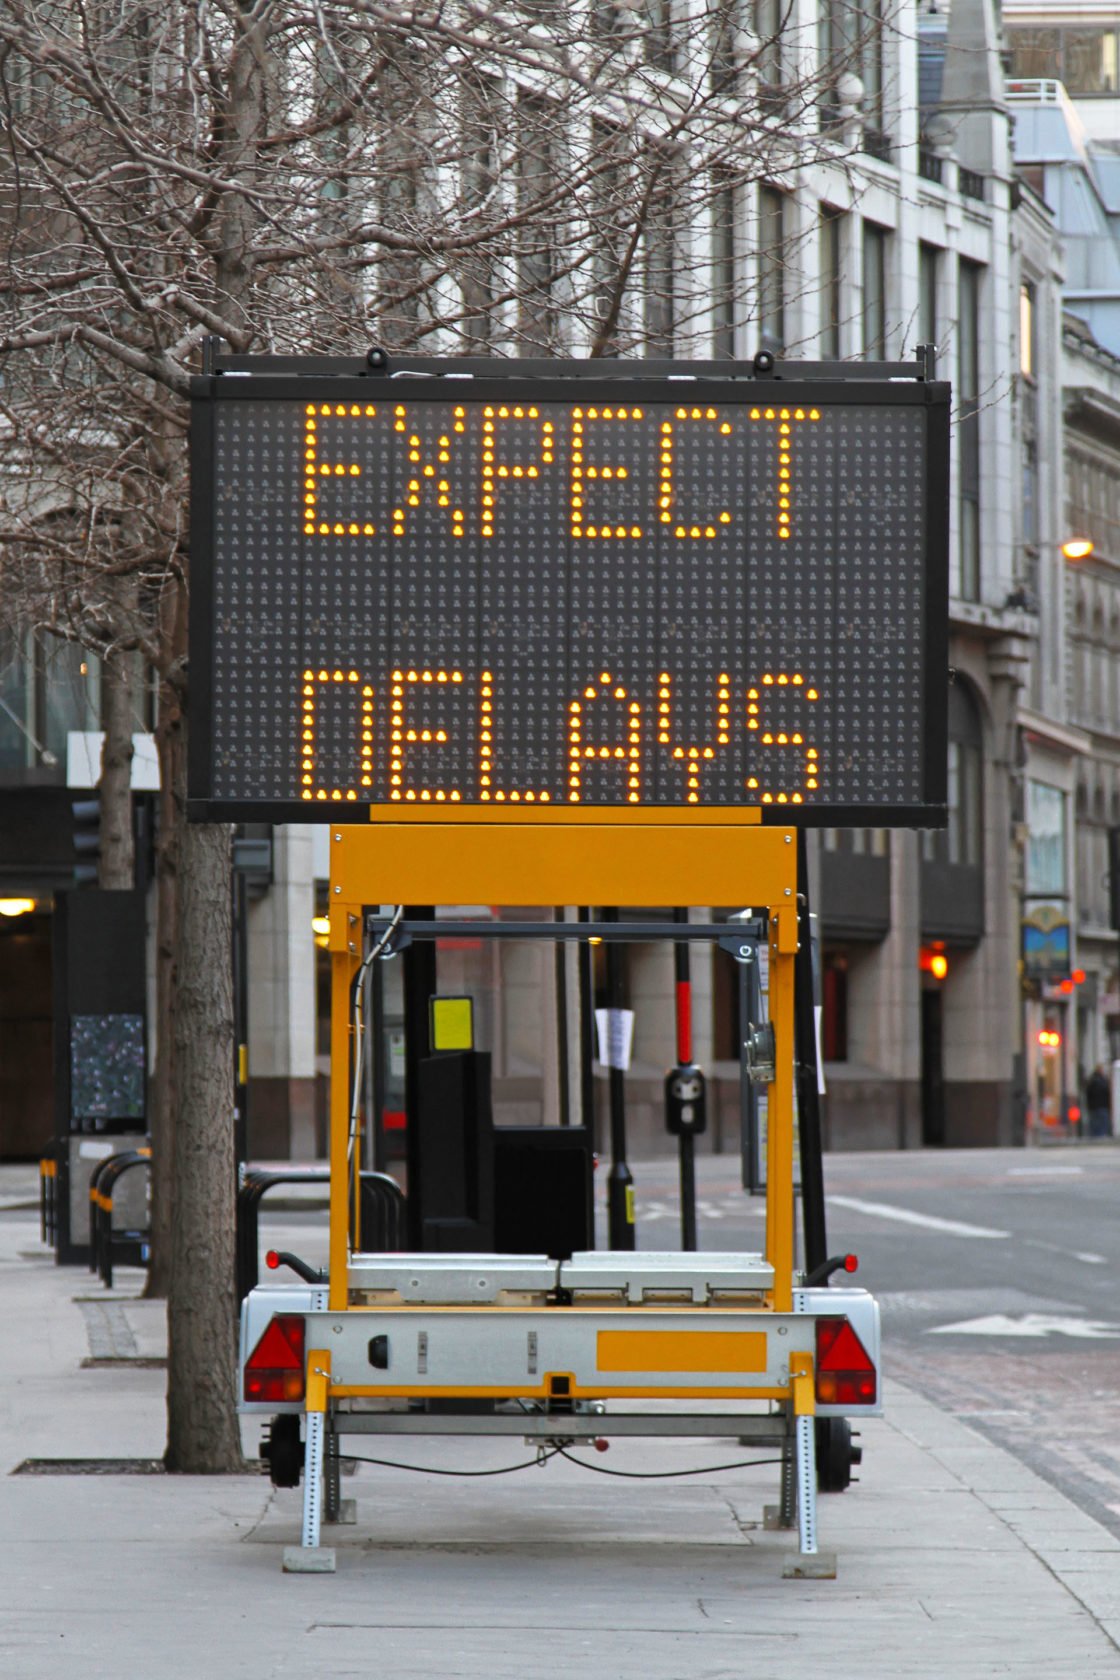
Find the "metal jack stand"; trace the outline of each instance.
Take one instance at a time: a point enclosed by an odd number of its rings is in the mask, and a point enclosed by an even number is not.
[[[322,1350],[311,1350],[308,1359],[303,1505],[300,1546],[284,1548],[283,1568],[286,1573],[333,1573],[336,1565],[335,1549],[320,1547],[320,1532],[324,1501],[324,1456],[330,1363],[330,1354]],[[314,1307],[320,1311],[327,1306],[327,1290],[316,1290],[314,1296]]]

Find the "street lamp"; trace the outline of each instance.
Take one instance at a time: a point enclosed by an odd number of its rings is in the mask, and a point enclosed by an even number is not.
[[[1094,544],[1091,538],[1080,536],[1072,536],[1061,543],[1061,552],[1068,561],[1079,561],[1091,557],[1094,552]]]

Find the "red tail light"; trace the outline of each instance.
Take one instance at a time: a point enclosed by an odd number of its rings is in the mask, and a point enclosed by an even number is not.
[[[305,1321],[301,1315],[274,1315],[244,1366],[244,1400],[258,1402],[283,1402],[302,1401],[305,1393]]]
[[[877,1375],[874,1365],[846,1317],[826,1317],[818,1319],[816,1329],[817,1351],[815,1376],[816,1398],[819,1403],[830,1405],[873,1405],[877,1398]]]

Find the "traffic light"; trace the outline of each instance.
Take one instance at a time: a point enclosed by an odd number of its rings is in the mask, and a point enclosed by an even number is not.
[[[75,861],[73,868],[73,882],[75,886],[98,885],[101,845],[101,799],[95,795],[71,802]]]
[[[922,947],[919,954],[919,966],[921,971],[929,974],[939,982],[945,979],[948,973],[949,965],[948,959],[943,949],[935,947]]]

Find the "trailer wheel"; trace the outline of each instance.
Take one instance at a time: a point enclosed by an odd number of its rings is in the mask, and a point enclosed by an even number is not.
[[[261,1457],[265,1461],[272,1484],[277,1487],[298,1487],[304,1460],[304,1450],[300,1435],[299,1415],[293,1414],[281,1414],[272,1419],[260,1449]]]
[[[863,1447],[855,1446],[850,1421],[841,1417],[818,1417],[815,1421],[815,1436],[818,1489],[822,1492],[841,1492],[848,1488],[852,1479],[852,1468],[862,1463]]]

